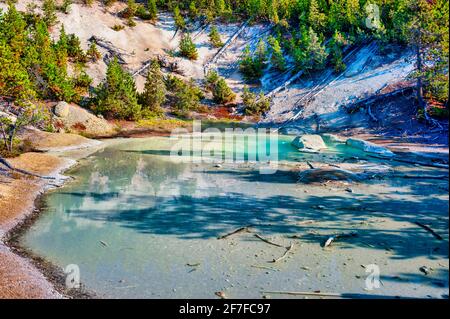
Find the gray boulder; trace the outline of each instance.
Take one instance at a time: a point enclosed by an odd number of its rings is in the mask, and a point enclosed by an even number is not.
[[[361,177],[356,173],[352,172],[348,170],[335,168],[317,168],[313,169],[309,169],[299,173],[299,181],[305,183],[319,183],[329,181],[345,181],[352,182],[361,180]]]
[[[304,134],[306,135],[301,135],[296,137],[291,143],[293,146],[299,149],[299,151],[306,152],[317,152],[319,151],[327,148],[321,136],[320,135],[310,134]]]
[[[70,110],[70,106],[67,102],[61,101],[62,102],[58,102],[54,108],[54,112],[56,116],[63,118],[67,117],[69,114]]]
[[[114,134],[114,127],[105,120],[96,116],[87,110],[77,105],[69,104],[65,102],[60,102],[54,107],[54,112],[59,122],[63,124],[65,128],[69,131],[84,133],[94,136],[106,136]]]

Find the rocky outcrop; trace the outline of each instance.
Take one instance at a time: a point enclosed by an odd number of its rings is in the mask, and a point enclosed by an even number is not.
[[[372,153],[380,156],[391,157],[395,155],[393,152],[386,148],[367,141],[359,139],[350,138],[346,140],[346,145],[363,151],[368,153]]]
[[[114,130],[113,126],[104,119],[98,117],[86,110],[76,105],[66,103],[63,101],[54,106],[54,113],[56,116],[56,122],[60,122],[58,126],[63,126],[66,130],[74,132],[82,133],[93,136],[107,136],[113,134]]]
[[[304,135],[298,136],[292,141],[292,145],[298,148],[300,150],[298,151],[307,152],[317,152],[319,151],[327,148],[321,136],[319,135],[310,134],[306,134]]]
[[[314,169],[310,169],[303,171],[299,173],[299,181],[305,183],[313,183],[317,182],[319,183],[329,181],[350,181],[348,182],[356,181],[360,181],[361,179],[357,174],[352,172],[348,170],[333,168],[316,168]]]
[[[299,172],[299,181],[305,183],[320,183],[330,181],[339,181],[356,182],[383,176],[392,172],[391,167],[385,165],[375,164],[359,164],[343,163],[337,167],[322,167],[309,169]]]

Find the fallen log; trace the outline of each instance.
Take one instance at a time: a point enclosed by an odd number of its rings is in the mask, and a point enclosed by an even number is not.
[[[226,42],[218,52],[205,64],[204,69],[204,73],[206,74],[209,69],[209,66],[217,61],[217,60],[225,51],[236,39],[242,32],[246,28],[250,21],[250,19],[249,19],[243,23],[239,29],[235,32],[231,38],[226,41]]]
[[[389,158],[387,158],[383,156],[376,155],[371,153],[367,153],[367,156],[386,160],[390,160],[400,162],[411,164],[415,164],[423,166],[439,168],[443,168],[447,169],[449,168],[448,164],[434,163],[430,163],[419,161],[408,160],[406,159],[400,158],[397,156]]]
[[[432,229],[428,226],[419,222],[415,221],[417,222],[413,222],[417,225],[423,228],[429,232],[436,238],[440,240],[443,240],[443,238]]]
[[[108,51],[108,53],[112,56],[116,56],[120,64],[126,64],[126,60],[122,57],[131,55],[125,52],[125,51],[114,46],[111,42],[101,38],[100,37],[92,36],[87,40],[94,43]],[[109,60],[109,57],[105,57],[106,60]]]
[[[28,171],[23,169],[17,168],[13,166],[5,159],[0,157],[0,164],[2,164],[7,168],[12,171],[14,171],[22,174],[25,175],[31,176],[43,179],[55,179],[54,177],[48,176],[42,176]]]

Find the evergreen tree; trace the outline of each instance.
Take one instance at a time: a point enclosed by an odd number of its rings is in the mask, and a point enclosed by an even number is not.
[[[321,32],[323,29],[325,25],[326,19],[326,15],[320,11],[319,6],[317,0],[311,0],[310,2],[308,20],[310,26],[317,32]]]
[[[281,47],[277,39],[273,37],[269,37],[269,43],[271,47],[271,62],[274,67],[280,71],[285,71],[286,69],[286,62],[282,52]]]
[[[427,116],[427,102],[425,97],[429,98],[433,96],[438,100],[448,105],[448,95],[449,91],[448,76],[449,51],[448,28],[448,18],[449,14],[448,3],[445,6],[445,0],[437,0],[434,4],[424,0],[412,0],[409,4],[409,8],[414,14],[407,25],[408,30],[407,33],[409,41],[414,48],[416,59],[416,70],[414,74],[417,81],[416,88],[417,100],[425,116]]]
[[[61,10],[63,13],[68,14],[70,10],[70,6],[72,5],[72,0],[63,0],[63,2],[61,6]]]
[[[139,119],[141,108],[137,100],[137,94],[134,80],[130,74],[123,70],[116,57],[108,64],[106,78],[102,84],[95,90],[95,96],[93,100],[92,110],[96,113],[104,115],[108,118],[127,119]]]
[[[134,16],[136,15],[137,9],[137,5],[135,1],[136,0],[127,0],[127,6],[125,16],[127,19],[127,25],[130,27],[134,27],[136,24],[134,20]]]
[[[57,23],[56,9],[56,5],[54,0],[44,0],[42,5],[42,9],[44,16],[44,20],[47,25],[48,26],[52,26]]]
[[[265,97],[261,91],[258,97],[253,93],[249,89],[246,85],[243,90],[242,99],[244,106],[244,113],[247,115],[254,115],[258,116],[268,111],[270,107],[270,103],[269,99]]]
[[[158,12],[156,2],[155,0],[148,0],[147,5],[148,13],[149,11],[149,16],[151,20],[156,20]]]
[[[330,50],[331,60],[331,62],[334,67],[334,71],[337,73],[343,72],[346,68],[346,66],[343,60],[342,52],[342,48],[347,42],[340,32],[336,31],[335,32],[329,46]]]
[[[173,11],[175,24],[178,29],[183,30],[185,29],[186,25],[185,26],[185,21],[180,12],[180,10],[178,6],[176,6]]]
[[[151,64],[147,75],[146,82],[144,88],[144,92],[140,96],[140,102],[142,106],[144,112],[149,111],[155,114],[161,113],[161,105],[165,102],[166,98],[166,89],[164,81],[163,75],[160,68],[159,62],[155,58]]]
[[[212,26],[209,35],[209,39],[212,46],[217,48],[223,46],[223,42],[221,40],[220,35],[216,26]]]
[[[90,60],[94,62],[98,61],[101,57],[101,53],[98,51],[96,43],[93,41],[92,41],[86,53]]]
[[[322,44],[317,35],[311,27],[310,27],[308,37],[309,41],[308,42],[305,51],[305,57],[302,64],[303,68],[308,69],[318,69],[316,70],[322,69],[325,65],[328,54],[325,49],[325,48]]]
[[[191,1],[189,5],[189,18],[190,16],[191,20],[195,20],[198,17],[199,13],[199,12],[196,6],[195,1]]]
[[[181,56],[185,57],[191,60],[195,60],[198,58],[198,54],[197,49],[189,33],[184,33],[181,38],[180,41],[179,47]]]
[[[219,104],[223,104],[228,103],[234,100],[236,96],[235,94],[227,84],[224,78],[219,78],[219,79],[216,84],[213,91],[213,98],[215,102]]]

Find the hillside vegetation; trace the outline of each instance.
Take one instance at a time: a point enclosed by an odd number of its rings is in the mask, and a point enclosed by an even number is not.
[[[192,39],[190,26],[196,23],[211,27],[209,35],[211,46],[218,49],[224,44],[215,25],[219,23],[247,22],[252,23],[269,23],[273,26],[267,41],[261,39],[254,50],[247,46],[238,62],[239,69],[248,84],[258,83],[268,64],[280,72],[285,72],[288,63],[296,69],[311,72],[329,67],[338,73],[346,69],[342,54],[345,48],[374,38],[384,45],[393,42],[414,48],[417,65],[413,76],[417,81],[417,100],[425,115],[429,102],[448,107],[448,1],[444,0],[242,0],[200,0],[174,1],[152,0],[140,3],[128,0],[119,15],[125,23],[115,29],[134,28],[137,19],[154,23],[162,10],[172,12],[178,33],[182,34],[178,52],[168,52],[194,61],[198,56],[197,48]],[[74,102],[108,118],[136,120],[163,116],[165,110],[176,116],[185,117],[193,110],[205,112],[204,100],[220,105],[234,103],[236,95],[218,74],[212,74],[202,83],[189,80],[189,75],[182,77],[161,72],[161,61],[153,60],[142,93],[137,93],[135,81],[117,57],[109,60],[105,78],[98,86],[92,87],[93,80],[86,71],[90,64],[102,58],[94,40],[85,51],[76,35],[66,33],[62,25],[57,38],[51,36],[49,30],[57,24],[56,11],[69,12],[72,1],[45,0],[40,2],[31,2],[23,12],[18,11],[12,1],[6,10],[0,13],[0,96],[10,104],[9,111],[27,118],[43,111],[39,121],[27,119],[23,123],[39,122],[41,127],[53,131],[53,125],[39,105],[42,100]],[[258,115],[267,111],[270,105],[262,95],[257,98],[245,89],[244,114]],[[12,141],[21,124],[13,125],[6,117],[2,117],[1,126],[4,139]],[[82,5],[91,6],[95,0],[84,0]],[[111,6],[115,0],[105,0],[103,6]]]

